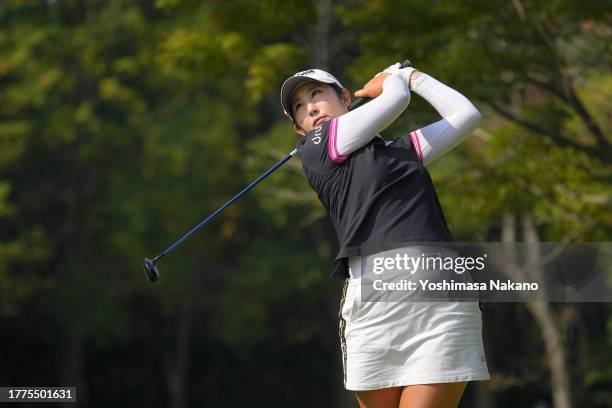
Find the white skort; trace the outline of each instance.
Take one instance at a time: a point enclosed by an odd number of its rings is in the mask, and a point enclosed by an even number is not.
[[[340,308],[340,336],[344,374],[344,385],[347,390],[360,391],[408,385],[486,380],[490,380],[482,340],[482,317],[478,302],[360,302],[361,278],[361,257],[349,257],[350,278],[345,281]]]

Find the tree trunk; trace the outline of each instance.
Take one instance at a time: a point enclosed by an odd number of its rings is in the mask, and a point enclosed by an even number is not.
[[[570,388],[569,372],[565,358],[566,352],[564,343],[561,331],[557,324],[549,303],[545,301],[543,302],[527,302],[526,307],[533,316],[537,323],[543,337],[549,366],[551,373],[551,386],[553,397],[553,406],[556,408],[572,408]],[[530,243],[530,257],[534,260],[539,258],[539,254],[537,250],[538,238],[538,234],[530,214],[523,217],[522,222],[524,241]],[[533,273],[541,275],[542,271],[538,268],[534,268]]]
[[[551,375],[551,390],[554,408],[572,408],[570,387],[569,372],[565,358],[566,353],[565,346],[561,331],[549,303],[545,297],[540,301],[533,301],[524,303],[527,309],[533,317],[544,341],[546,353],[546,358]],[[540,253],[538,245],[539,239],[536,228],[530,215],[524,215],[521,225],[522,229],[523,241],[528,243],[527,258],[527,265],[537,265]],[[516,279],[522,280],[529,276],[541,276],[542,272],[539,266],[532,267],[529,271],[523,270],[515,255],[506,259],[506,272]],[[503,217],[502,226],[502,242],[516,242],[516,215],[508,214]],[[542,278],[537,280],[541,282]]]
[[[87,399],[86,389],[81,379],[81,372],[83,351],[81,337],[78,333],[78,329],[75,330],[69,330],[72,332],[69,336],[63,360],[64,364],[61,375],[60,384],[62,386],[70,387],[72,386],[77,387],[77,401],[84,403]],[[69,407],[74,407],[74,403],[66,403],[62,406]]]
[[[332,5],[332,0],[320,0],[316,2],[317,17],[317,21],[314,27],[312,39],[307,45],[312,63],[316,66],[326,70],[329,69],[329,52],[330,36],[332,25],[333,14]]]
[[[176,334],[176,347],[174,352],[166,356],[166,379],[170,401],[171,408],[183,408],[187,406],[187,383],[189,368],[189,361],[190,343],[192,327],[193,305],[193,294],[194,280],[192,271],[186,283],[185,295],[182,299],[180,306],[178,317],[178,326]]]

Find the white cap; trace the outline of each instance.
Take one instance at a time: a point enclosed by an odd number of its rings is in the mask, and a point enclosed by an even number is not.
[[[294,120],[291,111],[291,99],[293,92],[297,86],[304,82],[311,80],[327,84],[332,84],[337,86],[343,88],[342,84],[332,75],[325,71],[318,69],[310,69],[308,70],[302,71],[295,74],[284,81],[281,90],[281,104],[285,114],[293,120]]]

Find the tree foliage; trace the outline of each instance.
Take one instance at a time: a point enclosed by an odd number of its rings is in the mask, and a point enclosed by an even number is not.
[[[161,281],[151,287],[142,273],[142,257],[155,255],[294,148],[297,141],[279,105],[278,92],[284,77],[313,64],[331,70],[351,89],[394,62],[409,58],[417,67],[456,88],[475,102],[485,118],[473,136],[430,168],[452,231],[460,241],[499,240],[501,218],[507,213],[532,215],[542,240],[611,241],[612,160],[610,107],[610,16],[598,1],[406,1],[318,0],[314,2],[157,0],[151,1],[6,0],[0,5],[0,318],[3,356],[0,385],[73,384],[79,386],[79,400],[92,406],[116,405],[119,401],[156,406],[344,406],[336,320],[340,283],[328,278],[336,248],[334,232],[294,158],[161,262]],[[485,315],[492,372],[498,373],[488,390],[498,407],[523,405],[550,398],[540,341],[510,343],[498,333],[536,333],[536,328],[519,307],[494,306],[504,319]],[[612,335],[609,304],[586,304],[558,310],[566,331],[579,406],[604,407],[612,401],[610,365],[600,365],[610,353]],[[438,119],[433,109],[414,96],[408,111],[383,134],[391,138]],[[505,348],[528,356],[519,361],[503,357]]]

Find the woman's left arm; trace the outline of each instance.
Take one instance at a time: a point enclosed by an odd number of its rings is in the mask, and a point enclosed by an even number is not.
[[[461,142],[474,131],[481,119],[480,113],[470,101],[463,95],[427,74],[420,72],[414,72],[413,77],[410,81],[410,87],[412,91],[427,100],[438,112],[442,116],[441,120],[410,133],[411,142],[423,164],[427,165],[443,155]]]

